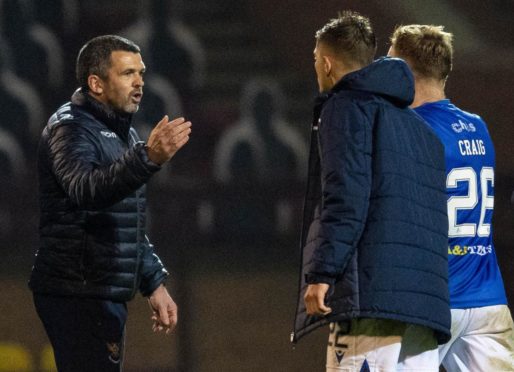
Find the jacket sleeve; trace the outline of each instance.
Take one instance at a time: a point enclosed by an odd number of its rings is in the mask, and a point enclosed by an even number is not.
[[[371,152],[372,130],[370,121],[357,105],[348,101],[331,99],[326,104],[321,114],[321,121],[319,125],[319,134],[322,187],[322,203],[319,224],[319,231],[314,243],[313,255],[306,267],[306,283],[324,283],[333,284],[339,275],[343,273],[351,256],[354,252],[362,234],[368,210],[371,186]]]
[[[168,273],[158,256],[154,252],[153,245],[149,241],[148,237],[145,236],[144,250],[141,262],[140,272],[141,276],[140,291],[143,296],[150,296],[153,292],[166,278],[169,274]]]
[[[144,146],[144,142],[140,142],[128,150],[117,160],[109,164],[101,164],[101,151],[98,147],[94,135],[80,125],[75,125],[72,121],[58,125],[49,132],[48,147],[50,165],[58,182],[73,204],[81,208],[96,210],[110,206],[126,198],[148,181],[153,174],[161,167],[149,161]]]

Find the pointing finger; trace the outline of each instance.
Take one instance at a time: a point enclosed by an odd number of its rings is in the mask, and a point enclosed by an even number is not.
[[[155,128],[159,128],[168,123],[169,119],[168,115],[164,115],[164,117],[159,121],[155,127]]]
[[[173,119],[173,120],[168,122],[168,124],[172,126],[176,126],[181,124],[185,122],[185,118],[183,117],[178,117],[180,118]]]

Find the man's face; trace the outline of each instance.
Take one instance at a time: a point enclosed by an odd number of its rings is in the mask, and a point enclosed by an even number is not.
[[[314,62],[315,60],[314,67],[316,72],[319,89],[320,93],[328,91],[332,88],[333,85],[331,80],[329,78],[329,71],[327,71],[326,49],[326,48],[323,44],[318,42],[313,52],[314,56]]]
[[[100,100],[118,112],[125,113],[134,113],[138,111],[143,94],[143,75],[145,71],[145,66],[139,53],[135,53],[124,51],[114,51],[111,55],[111,66],[108,71],[107,78],[103,80],[103,91]]]

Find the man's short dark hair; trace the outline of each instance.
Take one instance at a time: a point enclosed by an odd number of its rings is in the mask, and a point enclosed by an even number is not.
[[[376,52],[377,46],[376,38],[369,19],[356,12],[350,11],[344,11],[339,14],[338,18],[330,20],[327,24],[317,31],[315,36],[318,43],[322,43],[332,49],[334,53],[342,57],[347,63],[361,67],[368,65],[373,61]]]
[[[140,53],[140,48],[133,42],[125,38],[115,35],[102,35],[94,38],[87,42],[81,49],[78,55],[76,63],[76,77],[80,86],[87,89],[88,85],[88,77],[91,75],[97,75],[103,79],[107,78],[107,72],[111,65],[111,53],[114,51],[124,51],[136,53]]]

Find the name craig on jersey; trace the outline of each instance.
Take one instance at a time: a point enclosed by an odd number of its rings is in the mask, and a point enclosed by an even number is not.
[[[479,139],[473,139],[471,140],[460,140],[457,142],[461,155],[465,156],[482,155],[486,155],[486,148],[484,143],[483,140]]]

